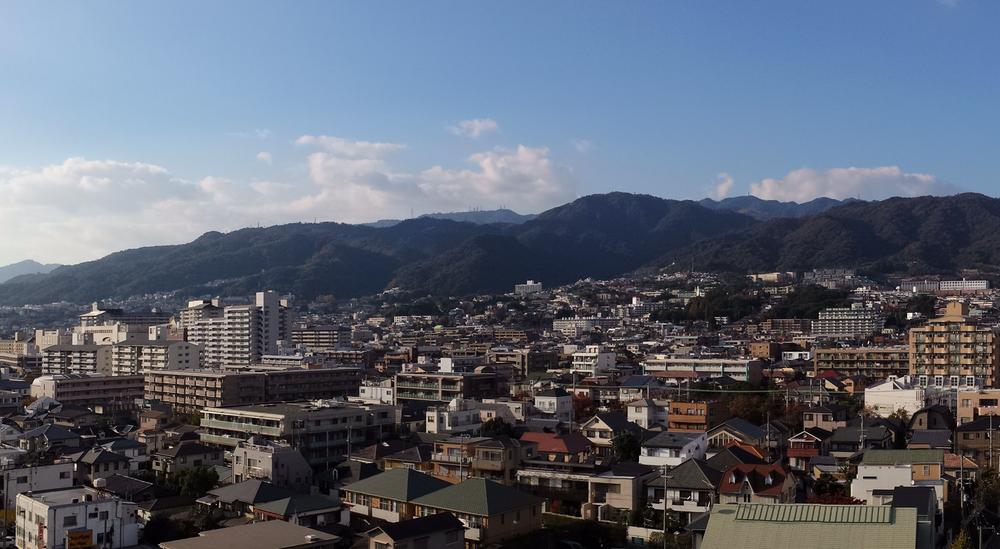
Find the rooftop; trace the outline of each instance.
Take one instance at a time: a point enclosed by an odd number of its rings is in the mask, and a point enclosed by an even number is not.
[[[339,537],[312,529],[303,527],[279,520],[274,520],[201,532],[199,536],[160,543],[161,549],[244,549],[251,547],[258,549],[279,549],[287,547],[295,547],[308,544],[310,540],[335,542]]]

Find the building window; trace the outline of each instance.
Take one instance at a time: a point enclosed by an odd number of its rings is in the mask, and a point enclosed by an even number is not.
[[[76,515],[68,515],[63,518],[63,527],[72,527],[77,525],[77,519]]]

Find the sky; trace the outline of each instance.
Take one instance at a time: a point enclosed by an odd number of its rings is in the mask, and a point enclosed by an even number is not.
[[[2,0],[0,4],[0,265],[29,258],[45,262],[76,263],[129,247],[186,242],[207,231],[302,221],[364,222],[432,212],[504,207],[532,214],[594,192],[625,191],[676,199],[720,198],[751,193],[762,198],[803,201],[822,196],[865,199],[972,191],[995,195],[1000,121],[1000,2],[981,0],[840,1],[484,2],[295,1],[47,2]]]

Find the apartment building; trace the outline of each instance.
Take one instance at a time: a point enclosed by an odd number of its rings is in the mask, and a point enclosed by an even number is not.
[[[288,369],[259,371],[251,369],[238,369],[234,371],[206,370],[167,370],[147,372],[145,380],[145,398],[159,400],[172,406],[175,411],[189,412],[210,406],[214,407],[235,405],[337,397],[357,394],[361,381],[361,371],[356,368],[294,368]]]
[[[908,346],[894,346],[890,347],[847,347],[821,348],[813,350],[814,373],[818,373],[827,370],[834,370],[846,376],[863,376],[868,379],[875,380],[887,379],[891,376],[905,376],[909,371],[910,355]]]
[[[558,367],[559,359],[558,353],[551,351],[547,351],[528,348],[513,349],[507,348],[495,348],[489,350],[486,355],[486,361],[490,364],[511,364],[522,377],[526,377],[529,373],[544,371]]]
[[[617,363],[617,357],[615,353],[605,346],[595,345],[588,345],[582,351],[578,351],[572,354],[571,372],[588,376],[598,376],[608,374],[615,371]]]
[[[881,330],[884,325],[885,317],[879,307],[866,305],[861,303],[855,303],[848,307],[828,308],[819,312],[818,319],[812,323],[812,335],[817,337],[838,338],[862,338],[867,337]]]
[[[67,344],[59,344],[46,347],[42,352],[42,374],[74,374],[93,373],[112,374],[112,347],[108,345],[99,345],[83,344],[79,345]]]
[[[327,467],[342,460],[353,449],[376,443],[385,438],[389,438],[396,428],[397,412],[396,407],[381,405],[364,405],[334,401],[303,402],[245,405],[226,407],[207,407],[202,410],[202,442],[232,449],[253,436],[272,442],[283,441],[299,451],[314,468]]]
[[[186,341],[176,341],[161,340],[157,341],[125,342],[112,345],[112,371],[115,376],[130,375],[137,375],[146,371],[167,370],[196,369],[200,367],[201,347]]]
[[[553,331],[562,333],[565,337],[576,338],[583,334],[592,332],[596,330],[601,331],[616,327],[621,325],[623,319],[610,317],[577,317],[573,318],[553,319]]]
[[[292,344],[296,346],[303,346],[311,352],[317,353],[344,348],[350,348],[352,336],[350,327],[339,325],[320,325],[316,326],[301,326],[290,330],[290,339]]]
[[[41,355],[38,347],[33,340],[21,332],[17,332],[12,339],[0,340],[0,368],[5,368],[19,375],[38,375],[41,370]]]
[[[706,432],[696,433],[662,432],[642,442],[639,459],[639,463],[643,465],[676,467],[688,459],[704,459],[708,447]]]
[[[65,405],[87,406],[117,402],[131,402],[144,396],[144,379],[142,375],[114,376],[104,374],[89,373],[85,374],[60,374],[39,376],[31,383],[31,396],[37,398],[49,397]]]
[[[35,465],[6,469],[2,469],[2,481],[5,492],[3,501],[4,509],[10,509],[15,508],[17,495],[21,493],[39,491],[68,488],[73,486],[75,481],[74,475],[75,463],[69,459],[62,459],[52,464],[46,465]]]
[[[438,403],[447,403],[456,398],[481,400],[506,394],[507,380],[493,371],[472,373],[462,372],[447,373],[437,372],[421,372],[399,373],[394,378],[397,403],[402,404],[427,405]]]
[[[995,328],[981,325],[968,316],[968,306],[967,302],[954,301],[947,303],[945,315],[928,321],[926,325],[910,329],[910,375],[916,377],[921,385],[952,388],[977,386],[994,387],[997,380],[997,369],[1000,364],[1000,339]]]
[[[262,372],[223,372],[216,370],[162,370],[145,374],[144,395],[147,400],[158,400],[171,406],[175,412],[196,412],[203,408],[257,403],[262,401],[265,394],[265,378]]]
[[[706,379],[722,377],[730,377],[737,381],[757,384],[761,381],[763,361],[755,359],[700,358],[690,357],[680,357],[664,354],[650,354],[643,360],[642,365],[646,374],[652,374],[669,379],[673,378],[684,379]]]
[[[260,361],[262,355],[275,354],[279,351],[278,343],[287,339],[289,334],[290,312],[287,301],[281,299],[275,291],[257,292],[253,304],[227,306],[220,309],[215,303],[207,305],[203,302],[189,303],[189,309],[193,306],[195,310],[185,310],[180,315],[182,325],[186,332],[186,339],[202,348],[202,364],[209,367],[219,367],[233,365],[249,365]]]
[[[706,432],[720,422],[727,412],[725,404],[721,401],[702,401],[674,400],[669,402],[669,411],[667,419],[667,430],[673,432]]]
[[[986,389],[961,391],[957,394],[956,423],[961,425],[972,421],[981,416],[992,415],[997,415],[1000,411],[1000,389]],[[1000,426],[1000,420],[997,425]]]
[[[538,392],[534,397],[534,407],[543,415],[567,423],[573,420],[573,399],[572,395],[561,388],[556,387]]]
[[[18,547],[24,549],[31,547],[99,547],[113,549],[135,546],[139,541],[140,526],[137,521],[137,505],[91,487],[73,487],[60,489],[30,492],[19,494],[16,499],[16,525],[15,542]]]

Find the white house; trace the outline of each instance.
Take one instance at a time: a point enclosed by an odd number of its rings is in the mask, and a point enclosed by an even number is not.
[[[16,495],[24,492],[41,491],[73,487],[74,483],[74,463],[68,459],[63,462],[46,465],[31,466],[8,469],[3,471],[2,481],[3,485],[2,489],[5,495],[4,508],[9,509],[14,508]]]
[[[943,506],[945,497],[944,462],[944,451],[940,449],[903,449],[899,450],[877,449],[868,449],[864,454],[857,468],[857,476],[851,483],[851,496],[857,499],[866,501],[867,505],[882,505],[890,502],[893,489],[900,486],[928,486],[935,490],[939,507]]]
[[[668,412],[671,401],[659,399],[640,399],[626,404],[626,411],[628,420],[635,423],[645,429],[650,429],[655,425],[659,425],[665,428],[668,426]]]
[[[688,432],[662,432],[642,443],[639,462],[645,465],[674,467],[689,459],[704,459],[707,448],[707,438],[706,433]]]
[[[572,421],[573,406],[572,401],[572,395],[566,391],[560,388],[554,388],[537,393],[534,398],[534,405],[537,410],[545,416],[549,416],[560,421],[567,422]]]

